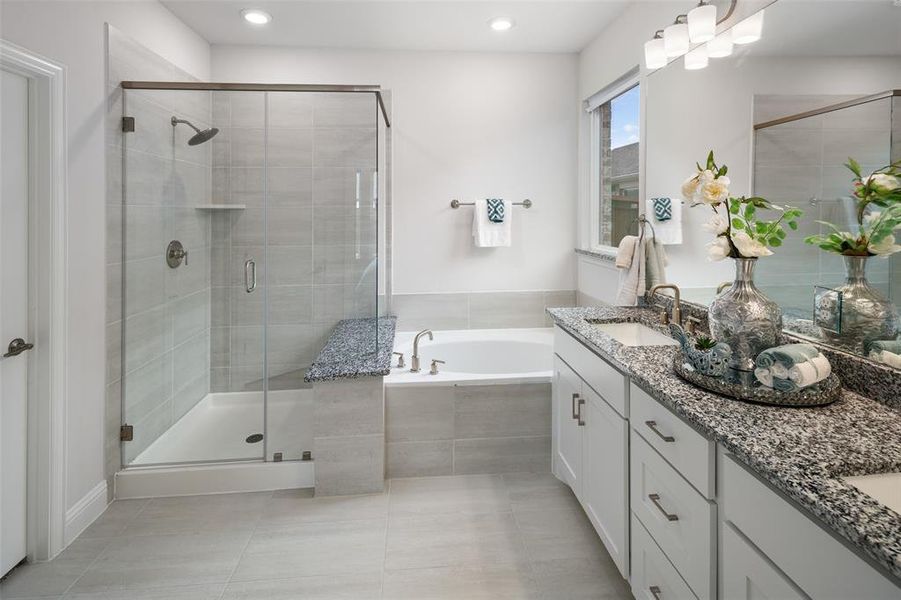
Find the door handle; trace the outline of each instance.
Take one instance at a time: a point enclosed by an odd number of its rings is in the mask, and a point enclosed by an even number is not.
[[[576,406],[576,402],[579,397],[579,393],[573,393],[572,396],[572,418],[574,419],[578,419],[579,417]]]
[[[657,494],[649,494],[648,497],[659,511],[665,516],[667,520],[671,522],[680,520],[677,515],[668,513],[662,506],[659,501],[660,501],[660,496]]]
[[[585,405],[585,401],[583,398],[579,398],[577,405],[578,409],[577,422],[578,426],[585,426],[585,422],[582,418],[581,408]]]
[[[658,428],[656,422],[651,420],[645,422],[646,426],[649,428],[659,437],[665,442],[670,443],[675,442],[675,438],[672,436],[662,434]]]
[[[255,260],[252,258],[245,261],[245,288],[247,293],[252,293],[256,287],[256,269]]]
[[[17,356],[22,353],[33,348],[35,346],[31,343],[27,343],[21,338],[15,338],[9,343],[7,352],[1,356],[7,358]]]
[[[650,594],[651,593],[656,600],[661,600],[662,596],[662,594],[661,590],[659,586],[653,586],[653,585],[649,587]]]

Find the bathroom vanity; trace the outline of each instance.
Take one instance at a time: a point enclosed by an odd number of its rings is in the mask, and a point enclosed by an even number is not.
[[[663,338],[627,334],[607,323],[630,323],[629,329],[665,333],[652,312],[642,308],[608,308],[548,309],[555,322],[555,356],[553,426],[553,472],[572,489],[636,598],[655,600],[675,598],[901,598],[901,519],[891,509],[842,480],[844,476],[901,471],[901,414],[897,409],[848,391],[834,405],[817,409],[786,409],[736,402],[694,387],[676,377],[671,367],[676,348]]]

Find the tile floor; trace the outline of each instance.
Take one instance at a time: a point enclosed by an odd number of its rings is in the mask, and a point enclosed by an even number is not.
[[[387,493],[367,496],[313,498],[310,490],[117,501],[54,562],[19,567],[0,584],[0,598],[111,600],[401,599],[420,600],[607,599],[632,598],[627,584],[620,576],[569,489],[547,473],[461,476],[390,480]]]

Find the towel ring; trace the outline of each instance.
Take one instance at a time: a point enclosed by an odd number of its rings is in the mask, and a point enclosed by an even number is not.
[[[635,219],[633,219],[630,225],[638,223],[640,228],[643,229],[645,225],[651,228],[652,238],[656,239],[656,233],[651,222],[647,219],[645,214],[641,214]]]

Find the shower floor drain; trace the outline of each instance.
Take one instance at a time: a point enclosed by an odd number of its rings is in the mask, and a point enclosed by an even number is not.
[[[248,436],[245,441],[250,444],[257,443],[263,440],[263,434],[259,433],[255,433]]]

